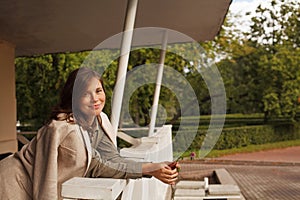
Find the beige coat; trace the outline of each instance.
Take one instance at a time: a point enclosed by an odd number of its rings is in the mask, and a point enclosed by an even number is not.
[[[108,178],[106,177],[119,178],[130,178],[134,179],[142,177],[142,162],[137,162],[121,157],[117,149],[116,140],[117,135],[112,126],[106,114],[102,112],[100,115],[101,126],[102,130],[98,130],[98,133],[92,143],[92,147],[97,150],[94,153],[90,166],[87,176],[92,177],[103,177]],[[101,155],[97,154],[98,151]]]
[[[76,176],[84,176],[87,170],[88,165],[87,152],[80,132],[77,125],[67,123],[66,121],[52,121],[52,123],[43,127],[38,131],[37,135],[31,142],[26,145],[18,152],[8,157],[0,162],[0,199],[11,200],[27,200],[31,199],[38,200],[49,200],[60,199],[61,184],[70,178]]]
[[[102,126],[106,134],[103,140],[97,140],[97,146],[100,153],[91,148],[91,145],[85,145],[85,141],[90,143],[89,139],[83,140],[82,133],[87,136],[87,132],[82,130],[78,125],[70,124],[65,121],[53,121],[50,125],[42,127],[38,132],[36,137],[32,141],[26,145],[18,152],[8,157],[0,162],[0,199],[11,200],[50,200],[61,199],[61,184],[65,181],[75,176],[80,177],[86,176],[91,177],[131,178],[138,178],[142,177],[141,168],[142,163],[130,162],[120,157],[116,147],[116,134],[113,130],[108,118],[104,113],[101,112]]]

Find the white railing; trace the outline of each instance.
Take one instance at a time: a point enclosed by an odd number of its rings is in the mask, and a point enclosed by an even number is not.
[[[170,186],[161,182],[155,178],[147,178],[123,180],[119,179],[89,178],[73,178],[62,184],[62,194],[65,199],[74,199],[78,198],[85,199],[99,199],[112,200],[117,199],[120,193],[122,193],[121,200],[155,200],[159,199],[162,200],[171,198],[170,190],[168,189]],[[138,144],[133,146],[133,147],[121,149],[120,154],[128,159],[145,162],[153,162],[172,161],[173,157],[172,138],[172,129],[171,125],[166,125],[160,128],[156,128],[156,131],[153,136],[140,138]]]
[[[64,200],[71,199],[90,199],[113,200],[117,198],[124,189],[126,185],[126,180],[118,179],[106,179],[92,178],[74,177],[63,183],[62,188],[62,195],[64,198]]]
[[[123,148],[120,152],[121,156],[134,160],[138,161],[147,162],[153,162],[172,161],[173,157],[172,138],[172,134],[171,125],[165,125],[157,130],[153,136],[149,137],[145,137],[141,138],[141,142],[139,145],[129,148]],[[168,188],[169,186],[154,178],[143,178],[136,180],[130,180],[126,186],[125,190],[123,191],[122,200],[141,200],[139,199],[148,200],[165,199],[171,194],[168,194]]]

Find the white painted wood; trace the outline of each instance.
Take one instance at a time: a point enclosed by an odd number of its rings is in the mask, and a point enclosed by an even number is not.
[[[208,177],[204,177],[204,187],[205,191],[207,191],[209,186],[209,182]]]
[[[178,196],[180,197],[177,196],[173,198],[175,199],[173,200],[202,200],[205,198],[197,197],[182,197]]]
[[[162,41],[162,45],[161,50],[159,64],[156,81],[156,85],[155,90],[153,102],[151,112],[151,118],[149,126],[148,136],[153,136],[154,134],[155,125],[156,121],[158,105],[160,93],[161,85],[163,76],[164,64],[167,46],[168,34],[166,29],[164,32],[164,33]]]
[[[236,195],[234,196],[214,196],[198,197],[174,197],[174,200],[213,200],[218,199],[222,200],[220,199],[225,200],[234,199],[238,200],[241,199],[241,196]]]
[[[124,148],[120,150],[121,157],[122,156],[132,160],[148,162],[154,162],[173,161],[173,154],[171,132],[171,125],[164,125],[163,127],[157,128],[156,134],[151,137],[147,137],[141,138],[141,142],[139,145],[128,148]],[[122,194],[122,200],[165,200],[169,194],[168,189],[169,185],[166,184],[153,177],[151,178],[144,178],[136,180],[130,180]]]
[[[208,188],[208,191],[209,195],[239,195],[241,193],[239,187],[236,185],[228,185],[214,184],[210,184]]]
[[[172,161],[173,159],[172,135],[172,126],[170,125],[164,125],[163,127],[159,128],[157,128],[157,132],[151,137],[145,137],[141,138],[141,142],[139,145],[128,148],[122,148],[120,151],[121,156],[131,159],[140,161],[151,162],[155,162]]]
[[[205,197],[205,190],[203,189],[176,189],[175,194],[176,197]]]
[[[185,181],[182,180],[180,181],[176,184],[176,189],[204,189],[205,184],[204,181],[187,181],[189,180]]]
[[[124,27],[120,52],[120,56],[118,65],[118,69],[117,73],[116,82],[113,94],[112,101],[111,123],[116,134],[118,129],[121,111],[123,97],[126,79],[129,58],[132,40],[133,34],[134,25],[136,16],[137,8],[138,4],[138,0],[128,0],[127,2],[126,17],[125,15]]]
[[[95,178],[91,178],[75,177],[71,179],[70,179],[62,184],[62,196],[67,199],[68,197],[69,199],[76,198],[85,199],[110,200],[114,200],[118,197],[125,187],[126,183],[126,180],[121,179],[117,179]]]
[[[226,200],[230,200],[234,199],[236,200],[240,200],[242,199],[241,195],[211,195],[211,196],[209,195],[204,198],[202,199],[207,200],[214,200],[218,199],[222,200],[220,199]]]

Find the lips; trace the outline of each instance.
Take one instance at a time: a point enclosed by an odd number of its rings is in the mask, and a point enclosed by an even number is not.
[[[98,110],[100,108],[100,104],[95,104],[94,107],[95,110]]]

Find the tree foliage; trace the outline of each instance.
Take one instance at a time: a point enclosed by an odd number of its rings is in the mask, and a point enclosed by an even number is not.
[[[208,66],[212,61],[216,63],[223,79],[226,91],[228,113],[264,113],[266,120],[282,116],[294,119],[299,108],[300,86],[300,72],[299,68],[300,58],[300,3],[296,1],[271,0],[268,7],[259,6],[256,10],[256,15],[253,17],[249,33],[244,33],[238,30],[231,19],[237,17],[229,13],[218,36],[213,41],[199,43],[206,50],[206,54],[201,61]],[[36,127],[41,125],[46,119],[52,107],[57,103],[59,92],[70,71],[82,65],[94,68],[103,68],[103,75],[107,98],[105,110],[110,116],[111,104],[111,99],[116,78],[118,58],[117,51],[104,50],[98,53],[92,54],[88,52],[52,54],[32,57],[21,57],[16,59],[16,88],[18,120],[31,123]],[[185,77],[197,96],[201,114],[210,114],[211,106],[210,102],[211,98],[206,84],[201,75],[198,61],[190,62],[181,55],[188,46],[174,45],[173,47],[178,54],[168,50],[164,64],[173,68]],[[149,111],[151,107],[155,88],[154,84],[149,84],[139,87],[130,98],[130,116],[136,124],[144,126],[149,124],[150,118]],[[164,108],[166,113],[159,113],[159,115],[166,114],[169,121],[178,119],[184,112],[199,116],[199,113],[193,113],[193,107],[187,103],[183,109],[178,101],[181,96],[173,92],[170,88],[162,87],[159,104]],[[131,51],[128,69],[129,71],[139,66],[159,62],[160,49],[144,48]],[[170,77],[165,77],[182,86],[182,92],[184,89],[184,83],[178,83]],[[89,55],[89,60],[84,59]]]
[[[297,100],[300,95],[299,88],[299,2],[290,1],[288,2],[271,0],[269,7],[258,6],[256,10],[256,15],[252,19],[251,32],[245,33],[239,38],[233,37],[229,38],[225,37],[228,32],[224,32],[219,35],[214,42],[223,48],[217,46],[217,50],[225,51],[226,57],[217,63],[222,74],[226,88],[228,100],[228,112],[233,113],[239,112],[248,113],[260,112],[265,113],[265,120],[282,116],[294,119],[300,103]]]
[[[73,54],[75,53],[67,53],[65,54],[54,54],[32,57],[23,57],[17,58],[15,62],[16,72],[16,87],[17,109],[17,118],[22,122],[30,123],[34,128],[40,127],[48,117],[53,106],[57,104],[58,99],[61,87],[62,87],[69,73],[80,65],[86,53]]]

